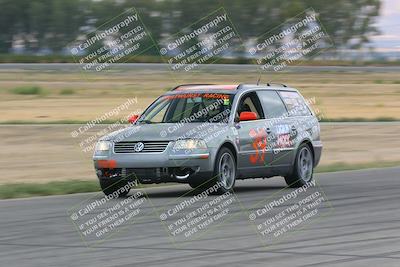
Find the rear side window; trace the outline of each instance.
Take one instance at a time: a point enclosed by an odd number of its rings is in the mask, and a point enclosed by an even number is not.
[[[276,91],[258,91],[257,93],[259,97],[262,104],[264,110],[265,116],[268,119],[272,118],[276,118],[284,116],[287,112],[285,106]]]
[[[304,100],[297,92],[281,91],[279,93],[283,100],[288,110],[290,116],[306,116],[311,115],[311,111],[308,108]]]

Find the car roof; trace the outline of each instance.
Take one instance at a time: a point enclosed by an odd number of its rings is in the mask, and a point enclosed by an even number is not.
[[[242,91],[249,89],[270,90],[295,91],[298,91],[295,89],[287,86],[287,85],[279,83],[272,83],[261,84],[243,84],[245,83],[239,84],[184,84],[176,86],[175,88],[165,94],[169,94],[194,93],[216,93],[235,94]]]
[[[204,91],[213,90],[236,90],[238,86],[238,84],[182,84],[184,85],[180,85],[174,88],[173,91],[186,91],[191,90],[189,91],[198,90],[206,90]]]

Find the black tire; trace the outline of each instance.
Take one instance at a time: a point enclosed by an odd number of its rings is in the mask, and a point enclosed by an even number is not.
[[[233,189],[235,184],[237,171],[236,161],[234,156],[231,150],[225,147],[220,149],[217,155],[213,175],[213,185],[218,184],[216,183],[221,183],[222,185],[218,187],[218,191],[215,193],[220,195],[230,191]]]
[[[285,176],[285,180],[288,186],[293,188],[297,188],[302,186],[312,181],[313,177],[314,165],[314,157],[311,149],[308,144],[303,144],[299,146],[297,151],[295,161],[290,174]]]
[[[127,195],[129,193],[130,189],[130,188],[127,190],[119,190],[124,187],[128,184],[128,182],[124,180],[116,181],[112,181],[100,180],[100,185],[103,192],[106,195],[115,194],[113,193],[118,192],[118,197],[123,197]]]
[[[196,180],[189,180],[188,183],[190,186],[191,187],[194,189],[199,188],[204,188],[205,186],[205,181],[203,180],[198,181]]]

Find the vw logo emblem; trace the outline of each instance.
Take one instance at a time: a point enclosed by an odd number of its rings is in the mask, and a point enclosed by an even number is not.
[[[139,142],[135,144],[134,148],[135,152],[141,152],[144,148],[144,143],[140,142]]]

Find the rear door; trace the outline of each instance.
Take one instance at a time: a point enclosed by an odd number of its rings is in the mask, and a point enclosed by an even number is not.
[[[291,118],[288,119],[288,111],[277,91],[271,90],[262,90],[257,92],[263,107],[264,113],[268,122],[265,130],[269,133],[268,144],[269,147],[272,151],[272,159],[269,166],[276,167],[283,166],[291,164],[293,145],[290,141],[292,129],[291,128]]]
[[[291,164],[295,156],[296,151],[295,150],[299,144],[301,142],[305,139],[310,137],[310,133],[312,132],[312,128],[314,124],[314,120],[311,111],[306,104],[304,99],[298,92],[294,91],[286,91],[282,90],[284,91],[279,91],[279,95],[280,95],[288,111],[288,117],[286,121],[290,129],[289,146],[288,144],[287,148],[294,152],[293,153],[287,154],[290,165]]]

